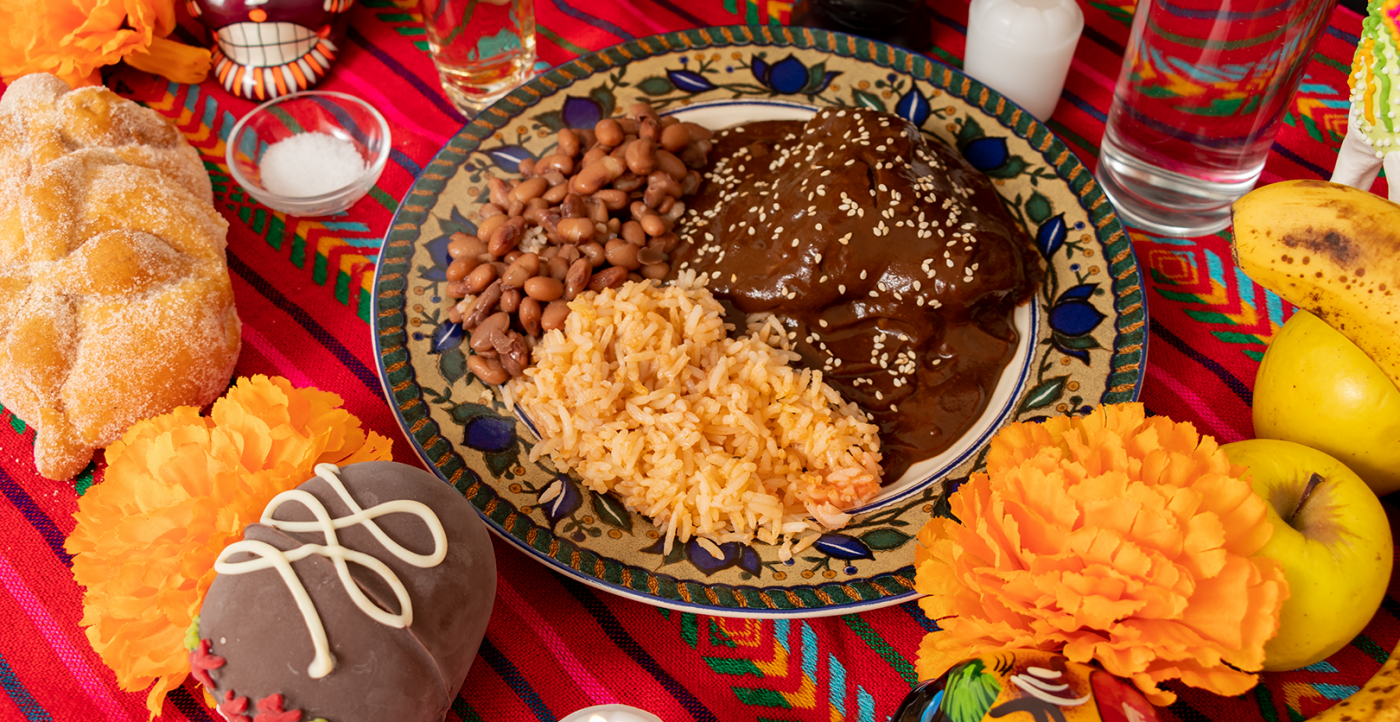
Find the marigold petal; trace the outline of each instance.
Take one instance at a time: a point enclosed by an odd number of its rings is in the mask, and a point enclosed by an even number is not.
[[[1168,703],[1176,697],[1157,685],[1171,679],[1233,695],[1255,683],[1248,671],[1262,665],[1262,647],[1276,627],[1287,583],[1274,563],[1251,556],[1268,537],[1267,508],[1211,438],[1201,436],[1192,425],[1146,415],[1140,404],[1102,406],[1085,417],[1056,417],[1039,424],[1009,424],[990,442],[986,473],[973,475],[948,501],[959,522],[937,518],[920,531],[915,587],[928,595],[919,603],[943,630],[926,638],[920,649],[920,671],[932,673],[979,652],[1024,647],[1061,651],[1074,661],[1096,661],[1113,674],[1131,679],[1154,703]]]

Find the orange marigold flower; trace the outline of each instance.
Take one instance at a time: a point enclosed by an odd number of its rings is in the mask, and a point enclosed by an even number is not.
[[[1156,705],[1170,704],[1176,696],[1157,685],[1175,677],[1190,685],[1232,697],[1253,687],[1264,660],[1263,644],[1276,632],[1288,585],[1280,568],[1270,559],[1254,556],[1272,534],[1264,502],[1243,478],[1245,468],[1232,466],[1213,438],[1200,435],[1191,424],[1145,415],[1141,404],[1101,406],[1085,418],[1055,417],[1042,423],[1009,424],[992,439],[985,473],[976,473],[949,498],[954,519],[933,518],[918,536],[916,589],[929,594],[919,603],[944,631],[926,635],[919,652],[918,671],[923,679],[934,679],[960,660],[990,651],[1027,647],[1060,652],[1076,662],[1096,661],[1108,672],[1130,680]]]
[[[144,70],[161,74],[179,82],[197,83],[203,80],[210,66],[209,49],[183,45],[165,39],[176,27],[176,0],[0,0],[0,13],[6,18],[8,38],[0,44],[0,76],[7,82],[29,73],[46,72],[56,75],[75,87],[100,84],[99,68],[126,59]]]
[[[115,674],[121,687],[132,692],[152,686],[146,702],[152,716],[158,714],[166,692],[182,684],[189,667],[183,639],[214,576],[214,560],[223,548],[240,538],[245,525],[257,521],[270,498],[310,478],[317,463],[341,464],[391,459],[391,440],[361,429],[359,420],[342,408],[337,394],[293,387],[285,378],[240,378],[205,418],[195,408],[185,407],[135,425],[105,451],[108,464],[103,481],[80,498],[75,529],[66,542],[76,581],[85,587],[83,625],[90,643]]]

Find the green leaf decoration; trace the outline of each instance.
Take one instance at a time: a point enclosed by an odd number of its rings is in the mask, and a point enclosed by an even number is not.
[[[459,232],[469,235],[473,235],[476,229],[464,225],[465,216],[460,213],[454,204],[453,210],[450,217],[446,218],[438,217],[437,219],[443,235],[449,235]]]
[[[461,349],[457,348],[445,352],[440,355],[438,361],[439,371],[445,380],[452,384],[464,377],[467,373],[466,357]]]
[[[601,109],[603,118],[611,117],[616,109],[616,99],[614,93],[609,89],[603,86],[599,86],[588,92],[589,98],[597,102]]]
[[[805,87],[801,92],[809,94],[814,93],[820,88],[825,77],[825,62],[820,62],[809,68],[809,79]]]
[[[886,107],[882,99],[877,95],[864,91],[852,89],[852,96],[857,106],[871,109],[886,113]]]
[[[1019,411],[1025,411],[1048,406],[1062,396],[1069,376],[1065,375],[1050,378],[1033,388],[1028,394]]]
[[[533,116],[534,120],[549,130],[556,132],[564,127],[561,110],[550,110],[552,111],[543,112]]]
[[[981,722],[1000,693],[1001,686],[995,675],[986,673],[981,659],[975,659],[954,669],[948,676],[945,686],[944,698],[939,708],[950,722]]]
[[[891,550],[900,548],[910,540],[911,536],[895,529],[887,528],[878,528],[861,535],[860,540],[873,550]]]
[[[1011,155],[1006,162],[997,168],[990,169],[984,172],[988,177],[999,179],[1010,179],[1020,175],[1027,169],[1028,165],[1024,159],[1016,155]]]
[[[592,505],[601,522],[630,534],[632,530],[632,519],[630,514],[620,501],[608,494],[598,494],[594,493]]]
[[[652,76],[642,80],[637,83],[637,89],[644,94],[652,96],[659,96],[669,94],[675,90],[674,84],[666,76]]]
[[[965,144],[984,136],[984,132],[980,125],[971,117],[964,117],[962,125],[959,127],[956,142],[959,147],[963,147]]]
[[[1080,350],[1095,349],[1102,348],[1098,341],[1092,335],[1076,336],[1068,336],[1054,331],[1053,336],[1055,341],[1061,346],[1065,348]]]
[[[1038,226],[1050,218],[1053,213],[1053,207],[1047,198],[1037,191],[1031,194],[1024,204],[1024,208],[1027,218],[1033,223]]]

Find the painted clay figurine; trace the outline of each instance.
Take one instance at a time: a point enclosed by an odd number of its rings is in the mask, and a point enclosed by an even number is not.
[[[1400,0],[1370,0],[1361,38],[1354,57],[1349,81],[1352,91],[1348,128],[1331,181],[1368,191],[1383,165],[1389,184],[1389,200],[1400,203],[1400,145],[1395,144],[1400,135],[1400,36],[1397,20],[1400,16]]]
[[[1159,722],[1155,708],[1131,685],[1093,666],[1070,661],[1060,654],[1030,649],[985,654],[954,666],[939,679],[923,682],[908,695],[891,718],[891,722],[981,722],[1003,718],[1039,722]]]
[[[326,76],[335,61],[344,38],[349,9],[355,0],[186,0],[189,12],[209,30],[217,44],[213,52],[213,72],[225,89],[236,95],[258,102],[311,88]]]

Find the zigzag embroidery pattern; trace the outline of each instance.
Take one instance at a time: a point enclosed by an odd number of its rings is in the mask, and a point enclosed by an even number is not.
[[[1251,280],[1230,261],[1230,241],[1221,235],[1200,239],[1177,239],[1158,237],[1134,231],[1131,235],[1138,258],[1144,267],[1151,288],[1162,298],[1175,302],[1188,317],[1208,328],[1216,338],[1239,349],[1241,353],[1256,362],[1260,360],[1271,339],[1291,313],[1291,307],[1274,294]]]
[[[808,622],[797,620],[764,620],[710,617],[659,609],[663,616],[678,624],[681,638],[701,654],[701,658],[713,673],[730,678],[731,690],[744,705],[768,710],[770,715],[785,710],[817,710],[826,708],[830,722],[874,722],[875,698],[863,687],[849,680],[846,668],[834,655],[820,653],[817,633]],[[773,720],[755,709],[754,718],[763,722]],[[913,676],[911,667],[905,677]]]

